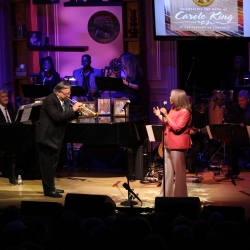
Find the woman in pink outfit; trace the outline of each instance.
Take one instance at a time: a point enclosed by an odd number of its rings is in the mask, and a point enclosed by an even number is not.
[[[185,158],[187,150],[191,147],[190,130],[190,126],[192,118],[191,113],[191,108],[187,97],[186,92],[180,89],[175,89],[171,91],[170,102],[172,106],[169,112],[164,108],[153,108],[153,112],[162,122],[164,130],[164,171],[165,177],[162,182],[160,196],[164,197],[187,197],[188,195],[186,181],[186,167]],[[165,188],[165,195],[164,192],[164,186]],[[175,181],[173,180],[175,175]],[[173,187],[175,182],[175,188]]]

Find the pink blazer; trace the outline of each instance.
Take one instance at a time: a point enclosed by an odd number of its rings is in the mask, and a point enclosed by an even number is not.
[[[164,146],[170,149],[187,149],[191,147],[190,130],[191,123],[192,117],[191,113],[186,109],[183,108],[179,110],[174,112],[173,108],[170,110],[169,115],[171,119],[171,122],[166,124],[164,132]],[[166,118],[164,118],[164,121],[166,121]]]

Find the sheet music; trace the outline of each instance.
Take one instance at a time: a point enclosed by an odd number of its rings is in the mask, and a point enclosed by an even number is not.
[[[33,107],[29,107],[24,109],[22,114],[21,121],[19,122],[24,122],[29,120],[30,115],[32,108]]]
[[[156,141],[161,142],[162,140],[162,125],[146,125],[146,129],[148,134],[149,139],[152,143],[152,141]]]
[[[150,141],[155,141],[154,133],[153,132],[152,125],[146,125],[146,128],[148,136]]]
[[[20,114],[23,109],[24,109],[25,105],[21,105],[23,106],[20,106],[16,115],[15,120],[16,121],[17,121],[19,114],[19,112]]]

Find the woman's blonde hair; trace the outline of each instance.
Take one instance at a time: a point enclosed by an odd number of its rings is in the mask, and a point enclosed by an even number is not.
[[[125,71],[126,69],[127,77],[129,77],[131,81],[134,81],[136,79],[137,69],[142,76],[142,72],[141,69],[139,65],[139,63],[135,56],[131,53],[129,52],[125,52],[127,53],[123,53],[120,57],[120,60],[123,60],[123,67]]]
[[[171,101],[172,101],[174,106],[176,110],[181,110],[179,109],[184,108],[190,111],[191,113],[191,108],[185,91],[180,89],[175,89],[171,91]]]

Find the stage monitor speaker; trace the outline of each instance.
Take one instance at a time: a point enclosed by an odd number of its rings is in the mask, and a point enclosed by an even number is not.
[[[29,201],[21,201],[21,213],[22,215],[35,216],[45,216],[51,217],[55,216],[58,212],[62,211],[63,207],[61,203],[53,202],[47,202]]]
[[[218,212],[222,214],[224,216],[225,220],[231,220],[235,222],[239,222],[245,220],[245,210],[243,207],[235,206],[204,206],[203,210],[205,208],[209,210],[213,213],[214,212]]]
[[[158,213],[163,213],[161,212],[168,214],[173,219],[174,219],[180,215],[184,216],[191,220],[195,220],[199,218],[200,213],[201,209],[201,205],[199,197],[156,197],[155,200],[155,212]]]
[[[112,213],[115,210],[116,206],[115,202],[108,196],[104,195],[100,195],[80,194],[68,193],[65,198],[65,202],[64,206],[65,210],[69,211],[73,211],[77,213],[79,217],[80,216],[85,218],[96,217],[106,217]]]

